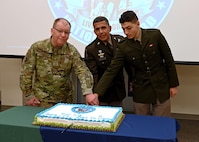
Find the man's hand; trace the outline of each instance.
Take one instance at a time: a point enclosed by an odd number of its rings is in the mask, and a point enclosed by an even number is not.
[[[88,94],[84,97],[86,97],[86,104],[89,105],[99,105],[98,94],[94,93],[96,94]]]
[[[40,105],[40,101],[35,97],[33,98],[32,98],[26,101],[26,104],[29,106],[39,106]]]
[[[170,88],[170,97],[174,97],[177,93],[178,92],[177,87],[173,87],[175,88]]]

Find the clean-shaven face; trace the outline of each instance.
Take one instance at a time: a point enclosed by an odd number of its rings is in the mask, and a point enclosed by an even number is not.
[[[139,21],[135,21],[137,22],[127,22],[121,23],[122,28],[124,33],[128,39],[133,39],[133,38],[137,39],[139,37],[140,25]]]
[[[68,22],[62,19],[60,20],[56,23],[56,24],[51,30],[52,40],[51,38],[52,42],[52,45],[55,47],[62,47],[67,40],[68,40],[70,32],[70,26]]]

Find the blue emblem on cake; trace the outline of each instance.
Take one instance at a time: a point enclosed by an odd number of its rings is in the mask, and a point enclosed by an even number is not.
[[[79,113],[77,114],[82,113],[88,113],[92,112],[96,110],[97,109],[91,106],[83,105],[80,106],[77,106],[72,108],[71,111],[75,113]]]
[[[86,45],[96,38],[96,36],[93,31],[93,27],[92,23],[94,18],[98,16],[104,16],[108,18],[111,26],[112,26],[112,34],[119,34],[123,35],[123,32],[121,28],[120,24],[118,20],[120,16],[124,11],[129,10],[134,10],[137,14],[139,18],[142,28],[156,28],[162,23],[169,12],[172,6],[174,0],[117,0],[105,0],[101,1],[97,0],[48,0],[49,7],[55,18],[62,17],[68,19],[71,23],[72,27],[71,28],[71,35],[73,38]]]

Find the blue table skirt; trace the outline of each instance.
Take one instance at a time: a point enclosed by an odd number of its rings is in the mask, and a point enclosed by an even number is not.
[[[126,114],[124,119],[123,121],[116,132],[105,132],[86,130],[67,129],[41,126],[40,129],[41,135],[44,142],[80,142],[78,141],[87,142],[177,142],[177,138],[176,134],[177,132],[180,128],[180,126],[175,119],[166,117],[144,116],[135,115],[131,114]]]

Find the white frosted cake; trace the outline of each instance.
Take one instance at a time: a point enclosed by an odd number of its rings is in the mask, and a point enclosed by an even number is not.
[[[69,128],[82,129],[91,130],[108,131],[112,131],[112,132],[116,131],[119,125],[123,119],[124,115],[122,111],[122,107],[99,106],[93,106],[81,104],[69,104],[59,103],[43,111],[38,113],[35,115],[33,124],[47,126],[60,127]]]

